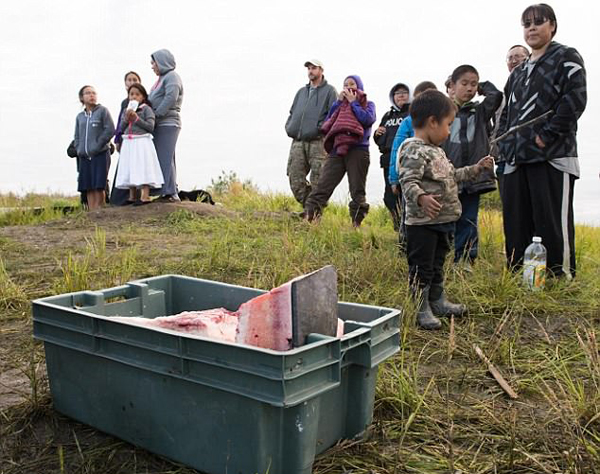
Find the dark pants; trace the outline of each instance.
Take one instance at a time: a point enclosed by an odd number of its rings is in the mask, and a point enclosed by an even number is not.
[[[402,210],[401,195],[395,195],[393,192],[388,180],[389,172],[389,166],[386,166],[382,168],[383,170],[384,180],[385,186],[383,200],[386,208],[390,211],[395,229],[399,231],[400,226],[403,221],[402,216]]]
[[[115,187],[117,172],[118,174],[118,162],[114,175],[112,184],[112,188],[110,194],[110,204],[114,206],[122,206],[128,203],[129,197],[129,189],[120,189]]]
[[[478,229],[477,227],[480,198],[480,194],[472,194],[460,193],[459,198],[462,208],[462,212],[460,218],[456,223],[455,238],[455,254],[454,261],[457,262],[462,259],[466,259],[473,261],[477,258],[478,250]]]
[[[446,257],[451,248],[452,233],[448,232],[440,232],[427,225],[406,225],[407,243],[407,257],[409,269],[409,279],[412,291],[416,295],[419,291],[428,287],[435,288],[438,294],[434,294],[430,293],[430,299],[437,299],[441,294],[441,289],[443,288],[444,274],[443,268]]]
[[[320,215],[327,202],[347,172],[348,182],[351,199],[349,206],[350,216],[354,224],[360,224],[368,212],[370,206],[366,201],[366,179],[370,161],[368,150],[361,148],[353,148],[343,157],[328,155],[322,168],[317,186],[312,190],[305,203],[305,213],[310,218]]]
[[[504,175],[503,219],[508,265],[518,268],[522,265],[525,249],[531,242],[533,236],[540,236],[547,251],[547,268],[554,276],[574,276],[576,267],[575,259],[573,202],[574,176],[559,171],[547,162],[542,162],[518,166],[514,172]]]

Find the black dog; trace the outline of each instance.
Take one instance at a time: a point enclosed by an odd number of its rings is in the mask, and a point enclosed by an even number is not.
[[[200,202],[209,204],[214,205],[215,203],[210,193],[206,191],[199,189],[201,190],[183,191],[179,191],[178,195],[181,201],[185,201],[186,200],[194,202]]]

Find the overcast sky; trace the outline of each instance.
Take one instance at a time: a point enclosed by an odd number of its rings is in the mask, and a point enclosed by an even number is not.
[[[304,60],[318,57],[325,65],[325,78],[338,89],[348,74],[361,75],[369,98],[376,103],[378,121],[389,108],[388,89],[400,80],[412,86],[423,80],[432,80],[440,87],[455,67],[467,62],[479,69],[480,77],[503,89],[507,76],[505,56],[509,46],[523,42],[520,14],[530,3],[521,1],[469,2],[426,1],[418,2],[380,1],[371,3],[348,1],[220,1],[216,2],[150,1],[26,1],[0,3],[0,192],[55,191],[70,193],[76,190],[75,164],[64,153],[73,135],[75,116],[81,110],[76,93],[83,84],[95,85],[101,103],[109,108],[115,120],[124,94],[123,75],[128,69],[137,71],[148,88],[157,80],[150,69],[150,53],[165,47],[174,53],[185,90],[182,114],[183,126],[176,151],[180,188],[205,187],[224,170],[234,170],[242,179],[250,179],[264,190],[289,192],[285,171],[290,142],[283,128],[294,94],[307,81]],[[551,2],[558,17],[557,41],[577,48],[586,62],[589,98],[587,109],[579,123],[579,143],[583,174],[576,186],[576,219],[600,223],[598,205],[599,138],[593,126],[599,115],[599,54],[598,3],[564,0]],[[383,189],[378,150],[373,145],[367,191],[369,202],[380,203]],[[346,188],[342,188],[335,196],[344,200]]]

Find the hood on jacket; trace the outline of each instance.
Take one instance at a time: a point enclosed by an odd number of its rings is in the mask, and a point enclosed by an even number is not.
[[[157,65],[161,76],[176,68],[176,64],[175,59],[173,55],[169,50],[165,49],[161,49],[153,53],[151,57]]]
[[[322,88],[328,85],[328,83],[323,74],[320,84],[315,88],[317,89]],[[311,83],[309,81],[306,85],[307,89],[311,87]]]
[[[400,88],[406,89],[408,92],[408,98],[405,105],[404,104],[403,108],[410,103],[412,98],[411,95],[411,91],[408,85],[404,83],[398,83],[394,85],[390,91],[389,95],[389,99],[391,103],[393,108],[398,111],[401,111],[401,109],[397,107],[394,101],[394,93]]]
[[[346,79],[351,78],[355,81],[359,90],[364,91],[364,87],[363,83],[361,79],[358,75],[349,75],[344,79],[344,83]]]

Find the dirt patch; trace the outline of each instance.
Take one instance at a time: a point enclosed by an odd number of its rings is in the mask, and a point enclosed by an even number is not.
[[[173,203],[154,202],[148,205],[138,206],[107,207],[99,210],[87,212],[85,216],[88,222],[106,225],[117,226],[134,222],[136,223],[150,219],[162,218],[180,210],[184,210],[203,217],[234,217],[236,213],[217,205],[212,205],[203,203],[186,201]]]
[[[26,399],[30,392],[30,385],[28,377],[19,369],[11,369],[2,372],[0,375],[0,411],[14,405],[20,404],[22,402]]]
[[[95,211],[73,214],[58,220],[50,221],[41,224],[12,226],[0,228],[0,237],[4,237],[23,246],[20,261],[51,266],[56,265],[55,261],[49,262],[47,256],[52,255],[57,256],[87,246],[87,241],[93,234],[95,225],[106,232],[106,248],[110,249],[121,244],[117,236],[119,231],[132,227],[158,230],[165,227],[165,220],[174,213],[184,211],[201,218],[234,217],[238,214],[220,206],[194,202],[180,202],[176,203],[154,203],[143,206],[108,207]],[[153,243],[152,248],[160,249],[171,244],[174,238],[170,238],[162,247]],[[142,232],[135,236],[137,241],[146,240],[144,236],[147,232]],[[26,269],[22,269],[17,273],[22,273]]]
[[[13,405],[17,405],[25,400],[29,386],[28,380],[21,370],[17,369],[13,369],[0,373],[0,411]]]
[[[172,213],[183,210],[202,217],[233,217],[237,214],[220,206],[194,202],[179,202],[177,203],[154,203],[143,206],[106,207],[98,210],[70,215],[62,219],[31,226],[15,226],[0,228],[0,235],[22,243],[26,243],[38,248],[54,245],[62,246],[79,240],[73,232],[79,229],[89,233],[90,224],[100,225],[104,228],[118,228],[131,224],[150,223],[157,220],[161,220]]]

